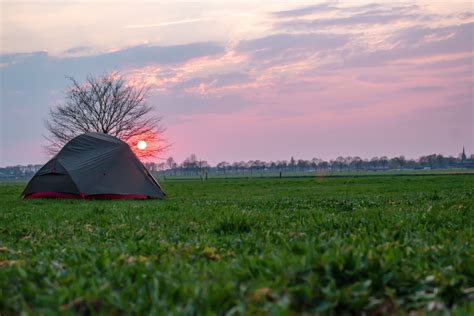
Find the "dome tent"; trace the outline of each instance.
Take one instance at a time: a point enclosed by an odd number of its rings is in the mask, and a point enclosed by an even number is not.
[[[37,172],[29,182],[22,194],[25,199],[51,197],[56,198],[101,199],[141,199],[156,198],[163,199],[167,196],[153,177],[131,150],[128,144],[115,137],[105,134],[92,132],[77,136],[66,144],[60,151]]]

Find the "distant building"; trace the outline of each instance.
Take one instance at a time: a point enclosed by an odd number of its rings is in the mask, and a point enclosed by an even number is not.
[[[461,163],[465,163],[467,159],[467,157],[465,153],[465,148],[463,145],[463,150],[461,156]]]

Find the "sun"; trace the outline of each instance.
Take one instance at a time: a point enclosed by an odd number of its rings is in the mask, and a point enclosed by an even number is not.
[[[140,140],[137,144],[137,148],[140,150],[145,150],[147,146],[147,144],[144,140]]]

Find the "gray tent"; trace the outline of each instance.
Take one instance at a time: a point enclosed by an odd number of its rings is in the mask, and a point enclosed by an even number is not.
[[[87,133],[76,137],[70,141],[48,162],[38,171],[30,181],[22,194],[24,198],[42,198],[46,197],[59,198],[68,198],[91,199],[97,198],[108,199],[131,199],[166,198],[165,194],[158,183],[135,155],[127,144],[115,137],[100,133]]]

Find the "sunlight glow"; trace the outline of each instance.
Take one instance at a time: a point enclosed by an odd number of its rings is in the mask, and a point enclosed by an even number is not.
[[[140,150],[145,150],[147,146],[147,144],[144,140],[140,140],[137,144],[137,148]]]

